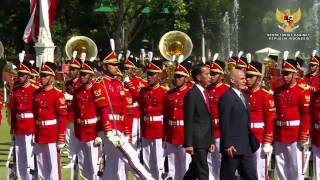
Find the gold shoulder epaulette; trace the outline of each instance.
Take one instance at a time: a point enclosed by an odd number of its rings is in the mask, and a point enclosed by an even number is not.
[[[62,92],[62,90],[61,90],[56,87],[53,88],[59,92]]]
[[[273,91],[272,90],[268,90],[264,88],[262,88],[263,91],[269,94],[273,94]]]
[[[307,90],[308,89],[308,85],[304,84],[300,84],[297,86],[303,89],[303,90]]]
[[[228,87],[230,87],[230,85],[226,83],[223,84],[226,85]]]
[[[31,86],[37,89],[41,88],[40,87],[32,83],[31,82]]]
[[[96,78],[96,82],[98,82],[98,83],[102,81],[103,80],[103,76],[99,76],[101,77]]]
[[[170,89],[169,87],[161,85],[161,87],[167,91]]]

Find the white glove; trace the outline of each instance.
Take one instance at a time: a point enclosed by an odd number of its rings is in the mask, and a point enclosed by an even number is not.
[[[96,137],[94,141],[94,145],[97,146],[101,145],[102,141],[101,137],[97,136],[99,137]]]
[[[106,136],[114,145],[115,147],[119,147],[121,145],[120,142],[121,141],[120,137],[116,135],[112,132],[108,132]]]
[[[60,151],[64,148],[66,144],[61,142],[57,142],[57,149]]]
[[[309,147],[309,142],[308,141],[302,142],[304,141],[299,141],[297,145],[300,150],[302,150],[307,151]]]
[[[73,96],[71,94],[65,93],[64,94],[65,99],[70,101],[73,100]]]
[[[130,79],[127,75],[124,79],[125,84],[126,83],[129,83],[130,81]]]
[[[263,143],[265,144],[262,144],[262,149],[265,154],[269,154],[272,153],[273,148],[271,144],[267,143]]]

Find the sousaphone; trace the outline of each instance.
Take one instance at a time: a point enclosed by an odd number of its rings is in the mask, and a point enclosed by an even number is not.
[[[163,75],[163,82],[164,86],[171,87],[171,84],[173,79],[175,66],[173,66],[175,60],[181,55],[183,55],[183,60],[187,59],[191,54],[193,48],[193,44],[190,38],[186,33],[179,31],[169,31],[162,36],[159,43],[159,49],[161,54],[164,58],[168,60],[168,61],[164,63],[167,65],[166,72],[167,73]]]
[[[186,33],[179,31],[169,31],[162,36],[159,43],[159,49],[162,56],[166,59],[170,61],[172,61],[176,59],[181,55],[183,55],[185,60],[186,59],[191,55],[193,47],[193,44],[190,38]]]
[[[65,52],[67,56],[70,60],[72,58],[76,58],[76,57],[72,57],[72,53],[75,51],[77,51],[77,59],[78,57],[79,59],[82,53],[86,53],[86,60],[89,60],[93,58],[96,58],[98,52],[97,47],[93,40],[85,36],[74,36],[67,41],[65,48]]]

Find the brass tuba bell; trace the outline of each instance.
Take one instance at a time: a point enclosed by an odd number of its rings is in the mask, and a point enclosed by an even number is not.
[[[186,33],[179,31],[169,31],[162,36],[159,43],[159,49],[162,56],[166,59],[170,61],[171,61],[176,58],[177,58],[181,55],[183,55],[185,60],[186,59],[190,56],[192,52],[193,46],[192,42],[190,38]]]
[[[98,52],[97,47],[93,40],[85,36],[74,36],[67,41],[65,48],[65,52],[69,59],[71,59],[73,51],[77,51],[77,56],[79,59],[82,53],[86,53],[86,59],[89,60],[92,58],[96,58]]]

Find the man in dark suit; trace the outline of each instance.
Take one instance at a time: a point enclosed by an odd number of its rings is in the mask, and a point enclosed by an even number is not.
[[[184,146],[187,153],[191,154],[192,158],[192,162],[190,163],[189,168],[184,177],[185,180],[193,180],[197,179],[202,180],[209,180],[209,172],[208,168],[207,157],[208,151],[213,152],[215,151],[215,144],[212,127],[211,111],[208,92],[206,91],[206,87],[209,83],[210,79],[210,71],[208,67],[204,65],[195,65],[192,70],[192,77],[195,82],[195,84],[185,96],[184,103]]]
[[[248,109],[247,99],[245,95],[242,91],[246,88],[246,84],[245,75],[243,71],[236,69],[234,69],[230,74],[231,87],[225,94],[220,97],[218,106],[219,110],[219,114],[221,138],[220,150],[222,154],[222,159],[220,175],[220,180],[231,180],[235,179],[235,174],[236,168],[243,179],[250,180],[257,180],[257,176],[255,167],[253,165],[253,151],[256,150],[258,141],[256,140],[254,135],[250,131],[250,115]]]

